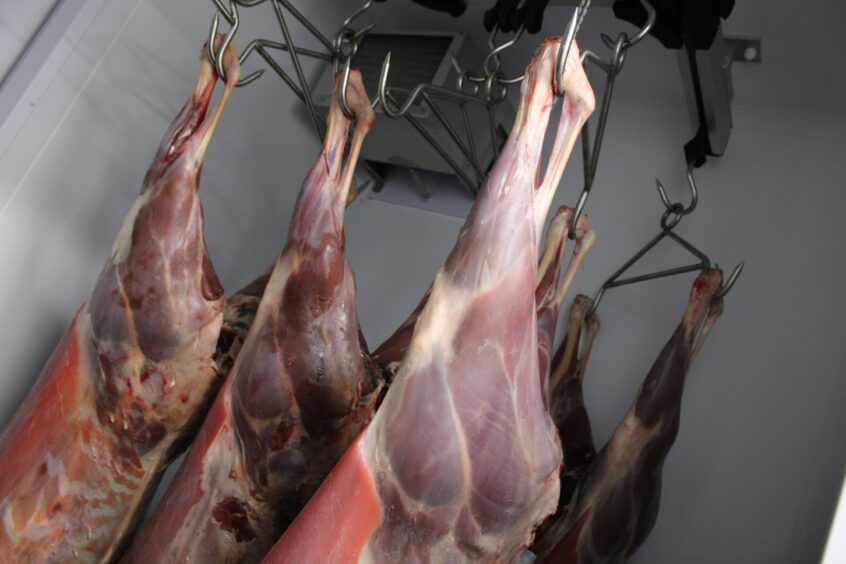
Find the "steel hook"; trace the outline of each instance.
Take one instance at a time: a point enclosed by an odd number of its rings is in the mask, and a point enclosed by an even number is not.
[[[351,69],[351,58],[347,58],[344,64],[343,72],[339,86],[338,96],[341,109],[345,116],[351,119],[355,119],[356,115],[349,104],[347,94]],[[378,96],[371,103],[371,107],[375,109],[380,100]]]
[[[208,39],[206,46],[208,56],[210,61],[215,67],[216,72],[220,75],[220,70],[216,66],[216,61],[217,57],[215,52],[214,45],[219,27],[220,14],[216,13],[213,18]]]
[[[353,12],[350,16],[346,18],[335,36],[331,49],[336,56],[333,62],[333,69],[337,72],[337,66],[339,61],[353,57],[357,51],[360,38],[375,26],[375,22],[369,25],[357,32],[351,28],[351,23],[369,10],[372,5],[374,0],[367,0],[363,5]],[[344,53],[344,45],[350,45],[349,52]]]
[[[497,103],[503,100],[507,94],[507,88],[501,81],[503,77],[502,73],[496,72],[488,77],[488,78],[485,82],[485,96],[486,100]],[[501,88],[495,96],[494,83],[497,83]]]
[[[378,83],[378,92],[377,96],[381,101],[383,111],[388,115],[392,117],[399,117],[403,111],[395,112],[391,110],[387,101],[387,79],[390,68],[391,54],[389,50],[383,62]]]
[[[585,314],[585,318],[586,318],[594,314],[597,309],[599,304],[603,297],[606,290],[606,286],[602,285],[592,300],[592,304]]]
[[[745,264],[745,260],[743,260],[735,267],[721,289],[713,296],[713,300],[719,300],[725,297],[733,287],[737,281],[743,270]]]
[[[585,188],[581,193],[574,209],[573,217],[579,218],[582,216],[589,196],[590,190],[589,188]],[[569,232],[575,234],[575,231],[577,226],[576,223],[571,220]],[[575,240],[575,235],[573,237]]]
[[[348,102],[347,95],[347,90],[349,82],[349,78],[351,69],[351,57],[348,57],[344,64],[342,77],[338,93],[340,106],[344,114],[349,118],[354,118],[354,114]]]
[[[595,61],[602,67],[606,74],[616,76],[622,68],[626,58],[628,36],[625,32],[621,32],[617,37],[616,41],[611,39],[609,35],[602,33],[601,38],[605,46],[612,50],[611,56],[608,64],[601,60]]]
[[[456,81],[456,90],[462,94],[467,93],[474,96],[479,93],[479,81],[474,80],[474,77],[465,69],[462,70],[456,58],[452,55],[452,64],[458,75]],[[471,87],[470,91],[466,92],[464,87],[466,83],[464,82],[469,81]]]
[[[357,52],[361,38],[377,25],[377,21],[366,26],[359,31],[355,31],[349,28],[342,28],[335,37],[334,44],[334,50],[337,55],[337,59],[345,59],[354,57]],[[345,53],[344,46],[349,44],[349,50]]]
[[[220,0],[212,0],[219,11],[214,17],[211,25],[209,41],[207,45],[208,55],[213,64],[218,75],[222,80],[226,80],[225,72],[223,61],[226,50],[233,40],[240,24],[236,1],[230,0],[230,7],[228,11]],[[220,15],[222,12],[230,24],[230,28],[225,35],[217,51],[214,46],[216,40],[220,22]],[[251,82],[257,78],[251,75],[243,79]]]
[[[590,147],[587,124],[582,133],[583,154],[585,163],[585,183],[573,216],[570,234],[574,232],[576,224],[585,207],[593,183],[605,129],[606,121],[614,83],[624,64],[628,48],[642,40],[655,24],[655,10],[647,0],[640,0],[647,13],[647,20],[643,28],[634,36],[630,38],[622,31],[614,42],[608,34],[600,34],[602,41],[612,52],[610,58],[607,62],[588,49],[581,50],[581,64],[589,60],[606,73],[606,85],[599,111],[599,117],[594,144]],[[666,216],[662,221],[662,225],[672,224],[674,227],[680,220],[679,211],[669,200],[659,181],[657,181],[659,193],[668,210]],[[697,199],[697,191],[690,173],[688,179],[693,197],[692,204],[687,208],[682,208],[686,214],[694,210]],[[564,76],[558,72],[562,67],[562,57],[560,53],[556,72],[556,80]],[[673,214],[672,220],[668,222],[669,214]],[[579,18],[585,17],[583,12]]]
[[[354,33],[351,29],[342,28],[335,37],[333,47],[336,56],[333,61],[336,66],[332,69],[337,72],[337,63],[339,59],[347,58],[348,56],[352,56],[352,52]],[[350,49],[349,53],[344,53],[344,45],[349,45]]]
[[[564,96],[563,82],[566,63],[571,47],[571,45],[575,37],[580,20],[581,6],[575,9],[572,17],[568,24],[567,30],[560,44],[556,63],[556,67],[554,75],[554,93],[559,96]]]
[[[377,25],[378,25],[378,22],[373,22],[360,30],[354,33],[353,38],[353,43],[356,50],[357,50],[359,41],[362,37]],[[356,54],[354,50],[353,55]]]
[[[662,230],[667,231],[674,229],[677,226],[684,216],[682,212],[683,208],[681,204],[676,203],[665,211],[661,218],[660,223]]]
[[[664,187],[658,178],[656,178],[656,187],[660,197],[665,206],[668,210],[681,215],[688,215],[695,209],[698,203],[698,191],[693,176],[693,166],[688,166],[687,173],[687,180],[691,195],[691,202],[686,208],[677,203],[671,203]]]
[[[345,19],[341,27],[342,30],[350,28],[351,23],[370,9],[372,5],[374,0],[367,0],[362,6],[352,13],[349,17]]]
[[[222,13],[229,23],[233,24],[237,15],[227,9],[221,0],[212,0],[219,12]],[[237,8],[234,7],[235,4],[235,0],[230,0],[230,7],[237,12]]]
[[[653,6],[646,0],[640,0],[640,3],[647,12],[647,18],[646,22],[639,32],[627,40],[626,49],[641,41],[651,30],[655,23],[656,17],[656,12]]]
[[[389,51],[384,60],[380,74],[377,99],[381,102],[381,106],[385,114],[393,118],[403,117],[417,101],[420,94],[425,88],[426,84],[422,83],[417,85],[409,94],[404,103],[400,105],[398,110],[392,108],[388,101],[389,97],[393,100],[389,95],[387,91],[387,80],[390,68],[391,60],[391,52]]]
[[[522,24],[516,31],[514,35],[511,39],[500,45],[496,46],[494,42],[498,27],[495,27],[489,40],[489,44],[492,49],[485,58],[483,62],[483,66],[485,73],[489,76],[497,73],[501,65],[500,53],[513,46],[521,37],[524,32],[525,28]],[[495,67],[491,68],[491,61],[495,61]]]
[[[261,39],[255,39],[248,44],[238,59],[242,66],[246,60],[253,52],[258,51],[262,54],[265,54],[265,48],[270,48],[284,51],[288,51],[290,48],[287,44],[269,40]],[[294,47],[295,51],[300,55],[321,59],[327,61],[332,61],[332,56],[322,52],[304,48]],[[264,74],[265,69],[261,69],[250,74],[239,81],[236,86],[241,87],[253,82]]]

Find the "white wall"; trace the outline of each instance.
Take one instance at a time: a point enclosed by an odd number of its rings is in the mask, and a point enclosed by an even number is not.
[[[665,467],[664,499],[656,528],[633,561],[639,563],[801,563],[818,561],[840,487],[846,453],[840,432],[846,423],[846,357],[840,342],[846,331],[846,249],[840,218],[846,167],[846,116],[795,105],[749,103],[735,105],[735,129],[726,156],[712,160],[697,175],[701,195],[700,208],[679,229],[727,269],[746,257],[746,272],[727,300],[726,311],[689,376],[680,435]],[[208,1],[92,0],[72,30],[73,40],[56,72],[27,93],[18,115],[0,128],[0,322],[6,328],[0,352],[0,421],[9,418],[75,311],[90,290],[163,132],[190,92],[212,9]],[[279,81],[269,76],[235,94],[209,152],[202,187],[210,252],[226,289],[234,290],[264,268],[281,247],[296,192],[317,147],[297,102]],[[600,238],[573,290],[592,293],[604,278],[656,232],[661,207],[653,182],[658,175],[675,198],[685,198],[681,145],[691,135],[675,77],[675,58],[650,41],[630,57],[611,118],[589,214]],[[454,242],[460,219],[363,199],[347,215],[348,254],[357,275],[359,314],[366,336],[374,347],[409,313]],[[586,395],[598,443],[606,440],[627,408],[649,366],[681,316],[692,279],[691,275],[608,292],[599,311],[604,323],[587,376]],[[460,25],[409,7],[390,11],[385,4],[379,23],[396,28]],[[356,2],[299,2],[323,29],[333,29]],[[623,28],[598,9],[587,22],[581,41],[599,50],[598,30]],[[555,202],[572,204],[580,188],[578,162],[574,160]],[[684,256],[662,246],[642,268],[671,266]],[[275,23],[269,18],[252,18],[244,24],[257,35],[272,36]],[[531,39],[510,60],[529,56]],[[738,97],[746,77],[736,68]],[[553,16],[547,19],[549,34],[557,31]],[[475,5],[467,18],[479,16]]]
[[[19,2],[4,0],[0,5],[0,83],[3,80],[55,4],[58,0],[29,0],[25,2]]]

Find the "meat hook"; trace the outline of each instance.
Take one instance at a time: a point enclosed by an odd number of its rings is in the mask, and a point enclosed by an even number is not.
[[[733,287],[741,274],[745,265],[745,259],[737,265],[724,283],[720,291],[714,295],[713,300],[719,300],[725,297]]]
[[[491,50],[485,58],[482,66],[487,76],[495,75],[500,70],[501,64],[501,60],[500,53],[513,46],[522,36],[526,28],[522,24],[516,31],[512,38],[500,45],[496,45],[495,41],[498,30],[498,26],[494,26],[488,41],[489,46]],[[492,62],[494,66],[490,66]]]
[[[559,49],[556,62],[556,66],[553,81],[555,95],[564,96],[563,82],[566,63],[571,47],[576,35],[578,28],[583,20],[583,15],[586,11],[589,1],[583,0],[584,8],[580,5],[575,9],[572,17],[568,24],[566,32],[562,39]]]
[[[554,93],[559,96],[564,96],[562,84],[566,60],[569,54],[570,47],[584,18],[590,0],[582,0],[582,4],[575,9],[573,15],[569,21],[558,51],[556,59],[556,67],[553,78]],[[489,44],[493,49],[486,58],[484,67],[486,72],[490,70],[488,63],[491,58],[495,56],[499,60],[498,53],[514,44],[523,32],[523,26],[521,26],[512,40],[494,49],[493,42],[497,27],[494,27]],[[518,83],[523,80],[525,74],[509,79],[503,77],[498,79],[499,83],[507,86]],[[498,71],[499,65],[498,61],[496,67]]]
[[[692,166],[687,169],[688,186],[691,192],[691,203],[686,207],[679,202],[671,203],[660,181],[656,181],[659,195],[666,209],[661,218],[661,232],[635,254],[619,269],[604,282],[598,291],[588,312],[588,316],[595,312],[606,290],[621,286],[703,269],[711,266],[711,262],[708,256],[673,231],[683,217],[691,213],[695,209],[698,202],[698,193],[692,172]],[[696,263],[623,279],[619,278],[664,238],[670,238],[700,260]],[[745,261],[741,261],[734,269],[718,293],[713,298],[714,302],[726,296],[738,279],[743,269]]]
[[[627,50],[639,42],[651,31],[656,19],[656,12],[648,0],[640,0],[641,5],[647,12],[647,19],[643,27],[631,38],[622,31],[614,42],[607,34],[600,35],[603,42],[612,52],[608,63],[591,51],[586,49],[581,52],[582,63],[589,60],[606,73],[606,80],[598,116],[598,121],[595,132],[596,138],[591,146],[589,128],[586,123],[582,130],[581,137],[584,168],[584,182],[583,189],[577,201],[571,224],[570,233],[571,239],[575,232],[576,224],[586,205],[596,172],[615,81],[624,64]],[[558,64],[561,74],[556,71],[556,78],[562,77],[567,54],[565,51],[559,55]],[[565,45],[562,41],[562,51]],[[570,45],[566,43],[568,50]]]
[[[458,92],[450,92],[456,99],[472,99],[479,91],[479,87],[473,84],[472,95],[466,94],[463,88],[465,80],[475,83],[484,83],[484,89],[487,101],[495,103],[505,98],[507,86],[521,82],[525,75],[507,78],[499,71],[501,63],[501,53],[515,44],[522,36],[525,30],[524,26],[519,27],[512,38],[500,45],[496,45],[496,37],[499,27],[495,26],[487,42],[492,49],[485,58],[482,65],[485,76],[475,76],[463,69],[453,56],[452,63],[458,75]],[[417,102],[419,97],[426,91],[432,92],[438,88],[432,85],[423,83],[416,86],[399,109],[390,108],[387,103],[387,77],[390,67],[390,52],[383,62],[379,83],[379,98],[386,114],[393,118],[403,117]],[[571,43],[583,18],[584,11],[577,7],[568,25],[566,36],[562,41],[562,45]],[[562,68],[560,72],[563,74],[563,66],[560,58],[563,50],[559,50],[559,59],[558,66]],[[557,85],[560,81],[557,70],[554,80]],[[494,87],[495,83],[503,87],[497,92]],[[589,0],[582,0],[583,4],[590,4]]]
[[[275,49],[285,51],[290,50],[287,44],[264,39],[256,39],[251,41],[239,57],[239,63],[243,66],[244,61],[254,52],[259,52],[263,57],[266,53],[265,48]],[[320,59],[330,62],[334,59],[330,54],[295,46],[296,53],[299,55]],[[264,68],[251,74],[238,82],[237,86],[244,86],[256,80],[264,73]]]
[[[222,67],[223,54],[226,48],[231,42],[240,25],[240,21],[237,6],[246,7],[254,7],[266,2],[268,0],[230,0],[228,9],[221,0],[211,0],[219,10],[212,22],[208,52],[210,58],[219,76],[225,80],[225,71]],[[273,0],[273,5],[279,18],[280,5],[285,7],[315,38],[325,46],[328,52],[324,53],[310,49],[293,46],[292,55],[300,55],[332,61],[336,51],[333,45],[308,19],[286,0]],[[292,85],[290,78],[273,60],[266,48],[288,51],[292,51],[288,44],[262,39],[256,39],[249,43],[248,47],[242,52],[238,59],[241,64],[254,52],[258,52],[287,84]],[[219,31],[221,14],[231,26],[229,31],[225,34],[221,47],[215,50],[213,39]],[[264,69],[254,72],[240,79],[235,86],[241,87],[253,82],[263,75]],[[369,28],[369,27],[355,35],[356,39]],[[348,21],[358,16],[354,14]],[[295,64],[295,71],[298,64],[298,60]]]
[[[627,40],[626,49],[627,49],[640,42],[651,30],[655,23],[656,17],[656,12],[652,5],[647,0],[640,0],[641,5],[647,11],[647,19],[644,25],[639,32]]]
[[[335,36],[333,46],[335,57],[333,70],[337,73],[337,65],[339,60],[352,58],[357,51],[359,43],[362,37],[376,25],[375,22],[356,32],[351,26],[352,22],[366,12],[372,6],[373,0],[368,0],[364,5],[359,8],[345,20]],[[350,47],[348,52],[344,50],[344,45],[349,45]]]
[[[687,181],[691,195],[691,202],[686,208],[677,203],[672,205],[668,197],[664,187],[659,179],[656,177],[656,187],[659,193],[661,199],[667,209],[678,215],[687,215],[693,212],[698,203],[698,191],[693,176],[693,166],[692,164],[687,167]]]
[[[347,93],[351,68],[351,62],[352,56],[349,56],[344,63],[342,75],[338,93],[339,100],[343,113],[349,118],[354,119],[355,115],[348,102]],[[381,99],[377,96],[371,102],[371,108],[375,109]]]
[[[378,85],[378,98],[386,115],[393,118],[398,118],[406,116],[412,108],[424,94],[431,94],[457,101],[471,102],[485,105],[486,101],[472,95],[452,90],[429,83],[420,83],[411,90],[406,99],[397,109],[391,107],[387,100],[392,97],[388,94],[387,81],[391,63],[391,52],[389,51],[383,62]]]
[[[214,16],[210,30],[210,34],[207,46],[208,54],[210,61],[214,64],[218,77],[222,80],[226,81],[226,75],[223,63],[224,54],[229,45],[232,41],[240,25],[237,6],[234,0],[229,1],[230,6],[228,11],[220,0],[212,0],[220,12]],[[222,13],[230,24],[230,28],[225,35],[217,51],[215,51],[215,44],[217,37],[220,21],[220,14]]]
[[[212,0],[219,11],[213,19],[210,31],[210,35],[207,47],[209,57],[212,62],[219,77],[225,81],[225,70],[223,66],[223,57],[226,49],[233,39],[240,26],[240,21],[236,5],[251,6],[266,0],[259,0],[250,4],[248,0],[230,0],[230,9],[226,8],[220,0]],[[226,34],[217,52],[214,46],[219,27],[221,13],[230,25],[230,29]],[[259,70],[240,79],[236,85],[238,87],[246,85],[256,80],[263,74],[264,70]],[[255,47],[247,49],[239,58],[240,64]]]
[[[375,0],[367,0],[363,5],[356,10],[348,17],[344,21],[340,29],[350,29],[352,22],[368,11],[371,7],[374,1]]]
[[[358,31],[353,30],[351,26],[353,22],[367,12],[372,6],[374,0],[367,0],[364,4],[353,12],[350,16],[345,19],[334,40],[334,54],[333,67],[336,73],[338,63],[343,59],[344,65],[342,79],[338,92],[339,102],[343,112],[349,119],[354,117],[347,98],[347,91],[351,61],[357,51],[361,38],[376,25],[376,21]],[[378,97],[371,103],[374,108],[378,103]],[[349,45],[349,51],[344,50],[344,45]]]
[[[336,37],[336,50],[337,56],[333,59],[333,63],[336,67],[340,57],[344,57],[344,65],[342,79],[340,84],[338,93],[340,106],[344,114],[349,118],[353,118],[354,114],[349,104],[347,97],[347,90],[352,59],[356,54],[360,40],[366,33],[376,25],[375,21],[358,32],[353,32],[347,28],[343,28]],[[380,100],[379,95],[370,103],[373,108],[377,106]],[[345,43],[350,45],[349,53],[343,53],[343,46]]]

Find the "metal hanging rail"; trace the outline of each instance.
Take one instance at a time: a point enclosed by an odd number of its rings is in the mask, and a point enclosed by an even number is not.
[[[373,103],[389,118],[406,120],[436,151],[474,193],[481,187],[486,172],[478,154],[466,107],[471,104],[486,107],[489,117],[494,156],[498,154],[494,106],[506,98],[508,87],[522,82],[523,76],[506,77],[501,70],[502,55],[522,37],[524,29],[520,27],[509,40],[497,44],[498,28],[494,27],[488,39],[489,53],[484,57],[481,74],[461,67],[454,57],[452,63],[458,76],[455,89],[423,82],[411,89],[388,88],[391,59],[389,52],[383,63]],[[318,137],[323,138],[327,120],[317,110],[300,61],[301,56],[331,62],[335,70],[343,68],[342,82],[338,92],[340,105],[347,115],[351,115],[346,93],[351,64],[362,39],[375,23],[356,31],[352,26],[353,22],[369,11],[374,0],[368,0],[345,20],[331,41],[287,0],[229,0],[228,9],[222,0],[212,0],[218,11],[212,22],[208,45],[209,55],[221,77],[225,77],[223,53],[240,28],[239,7],[252,7],[271,2],[284,42],[261,39],[251,41],[239,57],[240,64],[256,52],[307,107],[310,119]],[[691,166],[686,173],[692,201],[688,206],[671,202],[660,182],[656,180],[659,195],[666,208],[660,223],[662,231],[602,284],[593,301],[591,312],[595,311],[607,289],[697,270],[712,265],[708,257],[674,231],[682,219],[694,211],[699,198]],[[600,38],[611,53],[607,62],[590,50],[582,50],[581,62],[590,61],[607,74],[592,145],[588,125],[581,131],[584,183],[572,220],[569,236],[574,237],[577,222],[584,210],[594,182],[616,79],[623,67],[628,50],[642,40],[651,30],[655,22],[655,11],[647,0],[639,0],[647,13],[647,22],[633,37],[622,31],[615,40],[603,33]],[[626,272],[665,237],[671,239],[700,260],[696,263],[643,275],[620,279]],[[590,0],[582,0],[568,23],[559,51],[554,75],[555,93],[562,97],[561,83],[569,50],[590,6]],[[424,103],[447,132],[453,147],[446,146],[430,134],[410,110]],[[285,11],[306,29],[326,50],[320,51],[294,45]],[[451,124],[440,105],[441,101],[458,104],[463,123],[458,126]],[[288,74],[271,55],[270,50],[288,51],[296,78]],[[742,261],[731,273],[717,297],[721,298],[732,288],[743,269]],[[216,51],[214,47],[221,15],[230,25]],[[262,68],[238,81],[238,86],[244,86],[257,80],[266,71]],[[454,148],[471,164],[472,174],[466,172],[455,159]],[[381,176],[366,163],[361,162],[374,182],[381,183]],[[406,95],[401,103],[397,95]]]

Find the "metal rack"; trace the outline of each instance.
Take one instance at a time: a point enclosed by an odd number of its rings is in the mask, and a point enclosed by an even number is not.
[[[494,157],[499,156],[494,110],[506,97],[508,88],[522,81],[523,76],[507,77],[501,70],[503,53],[519,41],[525,30],[520,28],[506,41],[497,44],[499,31],[495,26],[488,39],[489,50],[478,73],[463,67],[453,57],[452,62],[457,78],[454,90],[426,82],[409,89],[388,86],[391,61],[390,51],[382,64],[376,93],[372,95],[373,107],[392,119],[404,119],[424,138],[473,192],[478,193],[487,172],[477,150],[467,111],[468,105],[479,105],[487,111]],[[371,9],[374,0],[368,0],[347,18],[331,40],[325,36],[287,0],[230,0],[228,9],[221,0],[212,0],[218,11],[212,22],[208,44],[209,55],[221,77],[225,76],[223,53],[240,28],[239,7],[254,7],[270,2],[285,42],[262,39],[253,39],[239,56],[241,64],[256,52],[306,106],[313,128],[322,140],[327,121],[317,109],[300,60],[301,55],[333,64],[333,71],[343,68],[342,82],[338,92],[340,104],[346,114],[352,115],[345,95],[353,58],[358,50],[362,39],[376,24],[372,24],[356,30],[352,24]],[[701,269],[712,264],[708,257],[674,231],[682,219],[694,211],[699,197],[690,166],[687,175],[692,199],[688,206],[670,202],[660,181],[656,181],[660,196],[666,208],[661,220],[661,232],[639,251],[606,281],[597,292],[591,311],[595,310],[607,289]],[[582,64],[589,61],[605,73],[606,78],[592,142],[588,124],[581,131],[584,184],[573,214],[570,236],[574,237],[576,224],[584,210],[594,182],[616,79],[623,67],[629,49],[639,43],[650,31],[655,21],[655,12],[648,0],[639,0],[647,14],[647,22],[633,37],[621,31],[615,40],[603,33],[600,39],[611,52],[607,61],[586,48],[581,55]],[[620,280],[621,276],[659,242],[668,237],[700,260],[696,263]],[[554,77],[556,95],[563,96],[560,85],[570,47],[591,4],[591,0],[581,0],[567,26],[558,55]],[[411,111],[423,103],[448,133],[450,144],[444,144],[429,133]],[[323,52],[294,45],[288,23],[291,16],[323,46]],[[288,52],[297,79],[287,73],[273,57],[271,50]],[[451,123],[441,106],[443,102],[456,104],[462,117],[459,124]],[[735,283],[743,268],[742,261],[730,275],[718,297],[724,296]],[[378,172],[362,161],[361,166],[367,171],[375,190],[383,184]],[[216,52],[214,38],[219,31],[221,15],[230,25]],[[244,86],[257,80],[266,71],[258,70],[240,80],[237,86]],[[471,175],[459,163],[456,154],[472,165]]]

